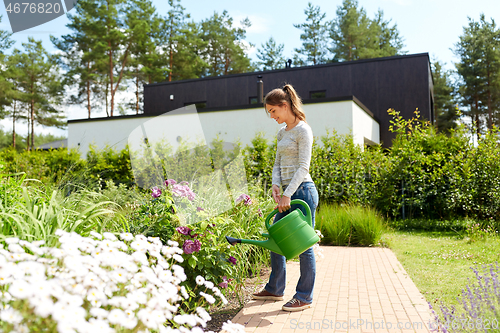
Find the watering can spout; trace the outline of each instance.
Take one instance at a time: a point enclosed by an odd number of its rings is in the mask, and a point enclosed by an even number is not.
[[[276,243],[273,239],[269,239],[264,241],[253,240],[247,239],[239,239],[227,236],[226,235],[226,240],[230,243],[228,244],[234,245],[238,243],[245,243],[254,245],[266,248],[267,249],[278,254],[283,255],[282,251],[280,249]]]

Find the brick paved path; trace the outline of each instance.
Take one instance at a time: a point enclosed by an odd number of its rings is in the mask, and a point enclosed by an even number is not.
[[[287,261],[287,281],[284,301],[251,301],[233,318],[232,322],[244,325],[247,332],[265,333],[346,332],[429,332],[431,317],[427,303],[413,282],[408,276],[392,251],[386,248],[327,247],[322,245],[323,258],[317,258],[317,272],[313,306],[309,309],[292,313],[281,310],[281,306],[293,296],[299,276],[299,262]]]

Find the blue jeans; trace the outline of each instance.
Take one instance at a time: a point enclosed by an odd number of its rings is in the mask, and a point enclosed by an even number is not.
[[[300,263],[300,277],[296,289],[296,293],[293,297],[301,302],[312,303],[312,299],[316,272],[316,263],[313,249],[312,247],[299,255]],[[286,259],[284,256],[271,252],[271,272],[269,280],[264,289],[275,295],[284,296],[286,280]],[[310,206],[313,228],[315,224],[315,212],[319,198],[317,190],[313,182],[303,182],[292,196],[290,200],[297,199],[303,200]],[[298,207],[306,215],[305,208],[297,204],[293,204],[290,210],[275,214],[274,223]]]

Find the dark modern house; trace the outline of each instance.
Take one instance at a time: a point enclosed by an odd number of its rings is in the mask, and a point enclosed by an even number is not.
[[[208,112],[259,107],[259,86],[258,81],[262,81],[264,95],[269,91],[286,83],[292,84],[304,101],[304,104],[348,100],[353,100],[372,115],[380,126],[380,143],[389,147],[394,136],[389,131],[390,117],[386,111],[390,108],[400,111],[404,118],[414,117],[414,112],[417,108],[423,118],[434,122],[433,83],[428,53],[416,54],[326,64],[249,73],[152,84],[144,86],[144,116],[155,116],[192,104],[196,104],[199,112]]]
[[[238,140],[244,145],[251,143],[257,132],[261,131],[272,140],[281,125],[269,120],[261,103],[263,96],[269,91],[286,83],[292,84],[303,99],[306,116],[315,136],[319,137],[329,134],[333,130],[340,134],[352,134],[355,143],[363,146],[377,144],[389,147],[394,136],[389,130],[391,117],[386,111],[391,108],[401,112],[402,117],[412,119],[417,108],[423,118],[434,122],[433,81],[428,53],[424,53],[302,67],[287,67],[283,69],[152,84],[144,86],[144,114],[102,118],[69,120],[68,125],[68,147],[78,148],[84,156],[90,143],[102,148],[108,145],[122,150],[132,137],[141,136],[166,140],[174,143],[197,133],[202,134],[208,143],[217,136],[227,142]],[[196,114],[195,119],[189,116],[177,117],[173,111],[194,104],[192,108]],[[131,134],[138,129],[140,134]]]

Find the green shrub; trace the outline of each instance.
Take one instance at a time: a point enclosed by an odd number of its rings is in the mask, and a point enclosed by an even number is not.
[[[382,234],[386,227],[384,219],[372,208],[362,206],[353,204],[346,204],[342,205],[323,205],[319,210],[316,219],[316,229],[320,230],[324,237],[322,243],[337,245],[362,245],[366,246],[379,244]]]

